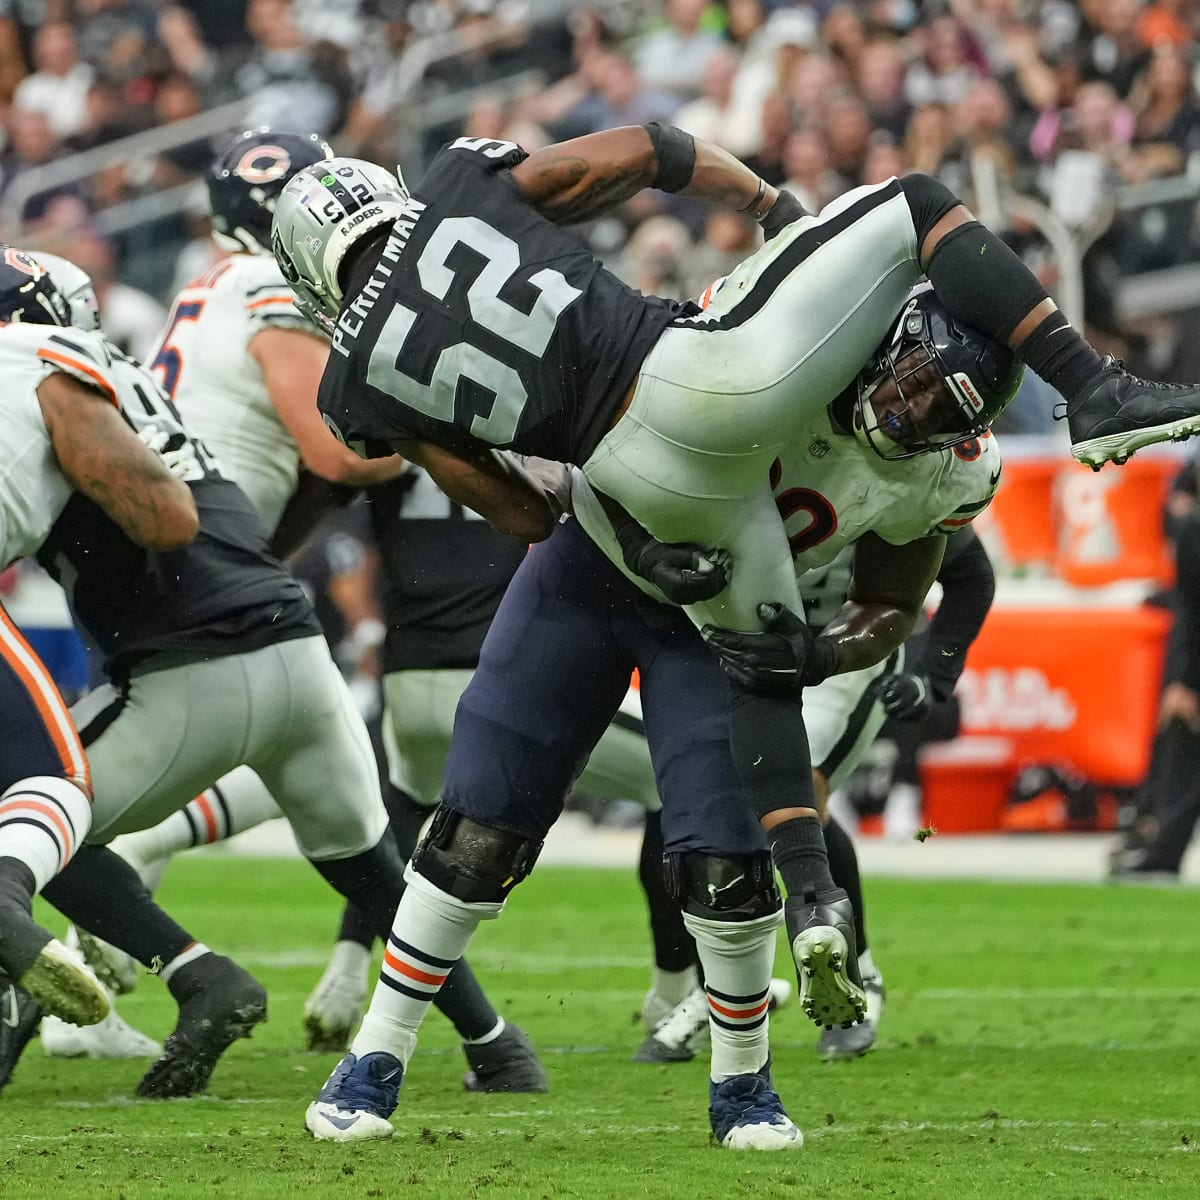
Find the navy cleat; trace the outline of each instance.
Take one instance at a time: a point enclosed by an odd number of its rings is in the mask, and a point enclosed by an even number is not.
[[[305,1115],[305,1127],[315,1139],[337,1141],[380,1140],[390,1138],[395,1130],[388,1119],[396,1107],[405,1069],[400,1060],[390,1053],[380,1051],[366,1054],[360,1058],[348,1052],[328,1078],[315,1101],[309,1105]]]
[[[36,1032],[42,1013],[38,1004],[29,993],[17,985],[6,975],[0,972],[0,1090],[8,1083],[25,1048]]]
[[[517,1026],[509,1023],[500,1034],[490,1042],[479,1044],[463,1043],[463,1050],[470,1068],[463,1080],[465,1089],[472,1092],[501,1093],[545,1093],[549,1091],[547,1075],[526,1033]]]
[[[238,1038],[249,1037],[254,1026],[267,1019],[267,995],[260,982],[227,957],[209,953],[181,968],[169,985],[180,1006],[176,1027],[164,1044],[161,1057],[151,1066],[136,1088],[138,1096],[162,1099],[193,1095],[205,1090],[220,1056]]]
[[[1110,461],[1121,464],[1140,448],[1169,440],[1182,440],[1200,432],[1200,384],[1180,384],[1145,381],[1127,372],[1122,361],[1107,354],[1102,360],[1102,372],[1088,393],[1066,407],[1074,458],[1096,469]]]
[[[865,1020],[867,1001],[858,972],[853,910],[846,893],[839,889],[821,894],[807,893],[802,897],[789,897],[785,902],[785,920],[789,942],[797,968],[801,1008],[817,1025],[827,1028],[851,1025]]]
[[[710,1123],[714,1136],[722,1147],[738,1150],[797,1150],[803,1146],[803,1134],[786,1113],[772,1083],[769,1062],[756,1073],[733,1076],[719,1083],[710,1082]]]

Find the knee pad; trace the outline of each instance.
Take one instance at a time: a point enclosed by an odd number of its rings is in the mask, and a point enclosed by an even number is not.
[[[543,844],[525,838],[520,834],[479,824],[442,804],[438,809],[425,836],[413,852],[412,868],[443,891],[467,903],[503,903],[511,889],[531,872]]]
[[[741,922],[771,915],[779,909],[781,900],[775,879],[773,862],[769,850],[744,855],[720,856],[694,852],[673,852],[664,856],[664,872],[668,894],[682,907],[685,914],[713,921]]]

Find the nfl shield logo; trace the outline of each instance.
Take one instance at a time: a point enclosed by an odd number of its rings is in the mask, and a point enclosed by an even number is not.
[[[817,436],[810,444],[808,448],[809,454],[815,458],[822,458],[830,451],[830,445],[822,439]]]

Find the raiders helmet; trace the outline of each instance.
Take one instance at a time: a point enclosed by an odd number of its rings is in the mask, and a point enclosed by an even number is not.
[[[858,377],[853,432],[884,459],[900,459],[945,449],[984,435],[1017,392],[1025,367],[1009,348],[953,318],[927,284],[908,299],[888,337]],[[907,380],[909,388],[924,386],[916,378],[928,379],[931,365],[943,381],[947,401],[940,429],[900,440],[888,435],[869,401],[873,392],[887,378],[893,379],[903,406]],[[904,407],[889,419],[893,430],[903,422]]]
[[[351,247],[383,225],[393,223],[404,213],[409,194],[401,179],[384,168],[360,159],[333,158],[302,169],[285,186],[277,202],[272,231],[272,249],[284,275],[298,299],[300,307],[328,329],[337,318],[343,294],[340,269]]]
[[[47,270],[54,285],[66,300],[70,314],[70,325],[77,329],[88,331],[99,331],[101,327],[98,299],[90,276],[73,262],[54,254],[38,251],[36,255],[36,261]]]
[[[72,325],[72,312],[67,297],[60,291],[46,266],[26,250],[6,245],[0,248],[0,323],[20,323],[68,327]]]
[[[216,159],[208,173],[207,182],[214,237],[224,248],[264,254],[270,252],[271,223],[277,199],[289,179],[300,169],[333,156],[333,148],[317,134],[304,134],[264,127],[242,132]]]

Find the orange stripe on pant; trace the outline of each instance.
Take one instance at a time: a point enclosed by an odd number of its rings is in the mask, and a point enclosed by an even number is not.
[[[398,973],[421,983],[432,986],[440,986],[446,978],[449,972],[436,974],[423,971],[398,958],[389,950],[385,950],[384,957],[384,963]]]
[[[30,697],[55,748],[64,778],[83,788],[90,800],[92,788],[91,776],[85,752],[67,707],[53,680],[4,609],[0,604],[0,654],[16,675]]]

